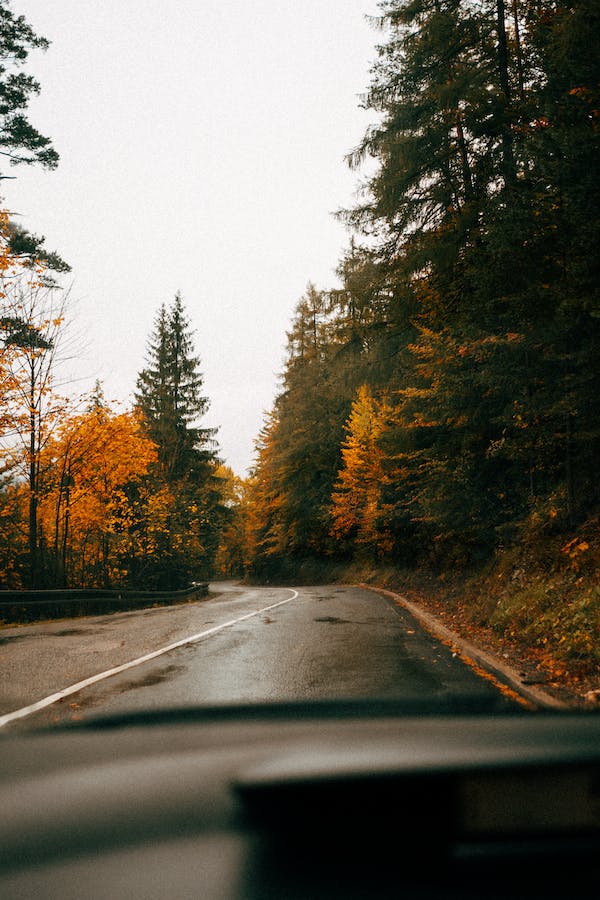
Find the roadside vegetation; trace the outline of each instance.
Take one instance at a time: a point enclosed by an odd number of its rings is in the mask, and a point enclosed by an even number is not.
[[[208,405],[192,334],[180,295],[159,309],[130,410],[106,402],[100,385],[86,398],[65,397],[55,377],[69,316],[63,284],[68,265],[38,238],[15,227],[7,211],[0,212],[0,435],[3,447],[0,492],[0,581],[7,587],[114,586],[172,589],[218,574],[269,582],[351,579],[410,590],[470,627],[522,644],[552,671],[597,678],[600,646],[600,479],[600,252],[600,58],[594,37],[600,30],[597,0],[483,0],[381,0],[380,41],[364,103],[374,122],[347,161],[356,171],[368,159],[372,173],[360,182],[356,206],[339,212],[352,234],[338,266],[338,286],[322,289],[309,283],[291,321],[279,393],[258,437],[255,469],[244,480],[220,463],[214,432],[199,425]],[[29,51],[48,44],[0,0],[0,155],[12,165],[57,166],[59,154],[27,120],[27,101],[40,87],[24,70]]]
[[[337,268],[342,287],[322,290],[309,284],[291,323],[281,389],[257,443],[257,463],[239,506],[245,532],[245,570],[251,579],[293,579],[320,571],[362,573],[393,569],[396,581],[428,577],[436,595],[453,583],[460,586],[460,600],[446,588],[446,604],[459,603],[468,622],[522,642],[571,670],[598,674],[600,597],[598,536],[600,433],[600,183],[596,175],[600,148],[600,56],[589,36],[600,28],[599,9],[596,2],[469,2],[465,0],[387,0],[381,4],[381,42],[364,102],[374,121],[348,163],[357,169],[368,156],[377,161],[376,173],[361,183],[357,206],[340,214],[353,229],[353,239]]]
[[[221,533],[229,514],[224,502],[233,475],[220,464],[214,432],[197,425],[209,405],[202,393],[202,375],[181,296],[159,310],[149,342],[145,365],[139,374],[134,406],[128,410],[106,402],[100,381],[88,396],[74,396],[71,385],[62,383],[60,364],[75,351],[69,344],[69,294],[63,280],[70,267],[57,253],[48,252],[43,240],[17,227],[8,210],[0,210],[0,586],[4,588],[119,587],[174,591],[207,578],[213,570]],[[28,103],[41,87],[25,70],[30,51],[47,49],[48,43],[4,0],[0,4],[0,156],[9,167],[31,164],[53,169],[60,160],[50,138],[39,133],[27,118]]]

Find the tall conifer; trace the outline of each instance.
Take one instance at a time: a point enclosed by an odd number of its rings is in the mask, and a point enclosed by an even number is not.
[[[159,447],[159,462],[162,476],[169,482],[183,477],[202,478],[206,473],[206,466],[215,460],[214,441],[215,429],[200,428],[196,422],[208,409],[209,401],[202,393],[203,379],[199,369],[200,361],[194,354],[193,337],[179,292],[168,310],[164,303],[159,311],[147,349],[147,365],[140,373],[137,381],[136,404],[145,417],[150,435]]]
[[[137,381],[136,404],[144,419],[148,435],[156,443],[158,459],[151,486],[137,501],[140,514],[135,529],[145,538],[137,543],[142,549],[135,558],[127,561],[133,582],[161,589],[185,587],[190,581],[210,576],[225,517],[217,469],[215,429],[199,427],[198,421],[208,408],[208,400],[202,393],[203,381],[194,347],[193,336],[181,298],[178,293],[170,307],[162,306],[157,316],[147,351],[147,365],[140,373]],[[161,506],[161,528],[154,528],[157,504]]]

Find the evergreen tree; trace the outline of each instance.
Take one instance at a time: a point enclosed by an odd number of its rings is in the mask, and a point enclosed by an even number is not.
[[[278,509],[280,536],[285,538],[282,550],[298,557],[309,556],[326,550],[328,546],[330,496],[339,466],[344,422],[348,414],[354,391],[354,384],[348,384],[346,366],[338,359],[337,371],[333,362],[340,347],[336,334],[332,331],[326,294],[309,285],[304,297],[299,301],[288,337],[288,357],[283,377],[282,390],[275,403],[276,425],[272,435],[277,460],[278,490],[281,500]]]
[[[592,460],[598,451],[597,330],[598,185],[593,162],[598,153],[598,55],[583,36],[598,19],[597,4],[584,0],[563,6],[552,2],[508,7],[504,0],[388,0],[381,5],[388,40],[380,48],[367,105],[381,115],[381,122],[369,130],[353,162],[368,152],[378,159],[381,167],[369,182],[366,202],[347,217],[376,237],[374,256],[392,287],[385,321],[408,338],[405,350],[400,345],[388,383],[398,401],[396,445],[387,437],[389,455],[408,459],[413,489],[412,516],[436,548],[456,546],[462,558],[492,547],[507,523],[519,524],[544,496],[562,494],[571,522],[598,495]]]
[[[23,16],[15,16],[6,0],[1,0],[0,5],[0,154],[9,159],[11,165],[39,163],[48,168],[56,168],[58,155],[52,146],[51,139],[42,135],[27,119],[26,112],[31,96],[39,93],[40,85],[36,80],[21,69],[32,49],[48,49],[49,40],[37,35]]]
[[[600,56],[590,36],[600,27],[598,0],[522,3],[517,0],[382,0],[380,23],[384,34],[364,104],[379,118],[349,161],[356,166],[368,154],[380,164],[361,190],[361,204],[341,216],[370,239],[367,246],[352,245],[337,269],[343,286],[327,293],[310,289],[295,310],[281,390],[263,439],[251,490],[255,556],[269,572],[269,561],[311,553],[389,553],[394,560],[441,566],[481,559],[529,528],[572,528],[591,514],[600,497],[596,470],[600,449],[600,290],[600,199],[597,161],[600,150]]]
[[[40,165],[48,169],[56,168],[59,158],[50,138],[41,134],[28,119],[27,110],[31,97],[39,93],[41,84],[33,77],[22,70],[32,50],[46,50],[49,45],[48,40],[36,34],[24,17],[15,15],[11,9],[8,0],[0,0],[0,156],[12,166],[25,165]],[[44,248],[44,238],[32,234],[10,221],[1,240],[7,240],[11,254],[24,264],[32,266],[38,261],[43,262],[45,268],[60,272],[69,272],[69,266],[59,255]],[[0,181],[10,177],[0,170]],[[45,279],[52,284],[51,279],[46,274]]]
[[[185,587],[190,581],[209,577],[218,548],[220,531],[227,518],[227,512],[222,503],[214,429],[199,427],[198,420],[208,409],[208,400],[202,393],[203,380],[199,368],[199,359],[194,353],[193,339],[181,298],[178,293],[170,307],[161,306],[149,343],[147,364],[137,379],[136,405],[145,422],[147,434],[157,446],[158,461],[150,484],[130,501],[140,512],[134,527],[140,539],[131,543],[135,553],[126,563],[132,582],[162,589]]]
[[[207,468],[215,460],[214,439],[215,429],[199,428],[197,421],[208,409],[209,401],[202,393],[203,380],[199,370],[200,360],[194,354],[193,339],[180,294],[176,294],[174,301],[168,310],[164,304],[160,309],[147,349],[148,356],[147,365],[141,372],[137,380],[136,404],[146,419],[150,436],[158,446],[161,475],[168,483],[186,476],[196,481],[206,474]]]

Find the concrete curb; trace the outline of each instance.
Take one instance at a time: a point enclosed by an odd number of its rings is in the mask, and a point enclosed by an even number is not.
[[[414,602],[397,593],[370,585],[362,583],[357,586],[390,598],[404,608],[430,633],[439,640],[454,646],[463,660],[474,663],[527,700],[539,707],[564,710],[572,709],[572,706],[560,700],[540,688],[524,685],[517,671],[492,654],[480,648],[447,627],[434,615],[422,609]]]

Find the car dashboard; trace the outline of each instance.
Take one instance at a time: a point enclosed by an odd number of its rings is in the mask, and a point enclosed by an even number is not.
[[[6,900],[47,897],[78,900],[190,898],[253,900],[257,898],[434,898],[597,897],[600,838],[600,716],[583,713],[483,713],[412,709],[392,704],[330,702],[190,709],[100,719],[60,728],[4,734],[1,741],[0,895]]]

